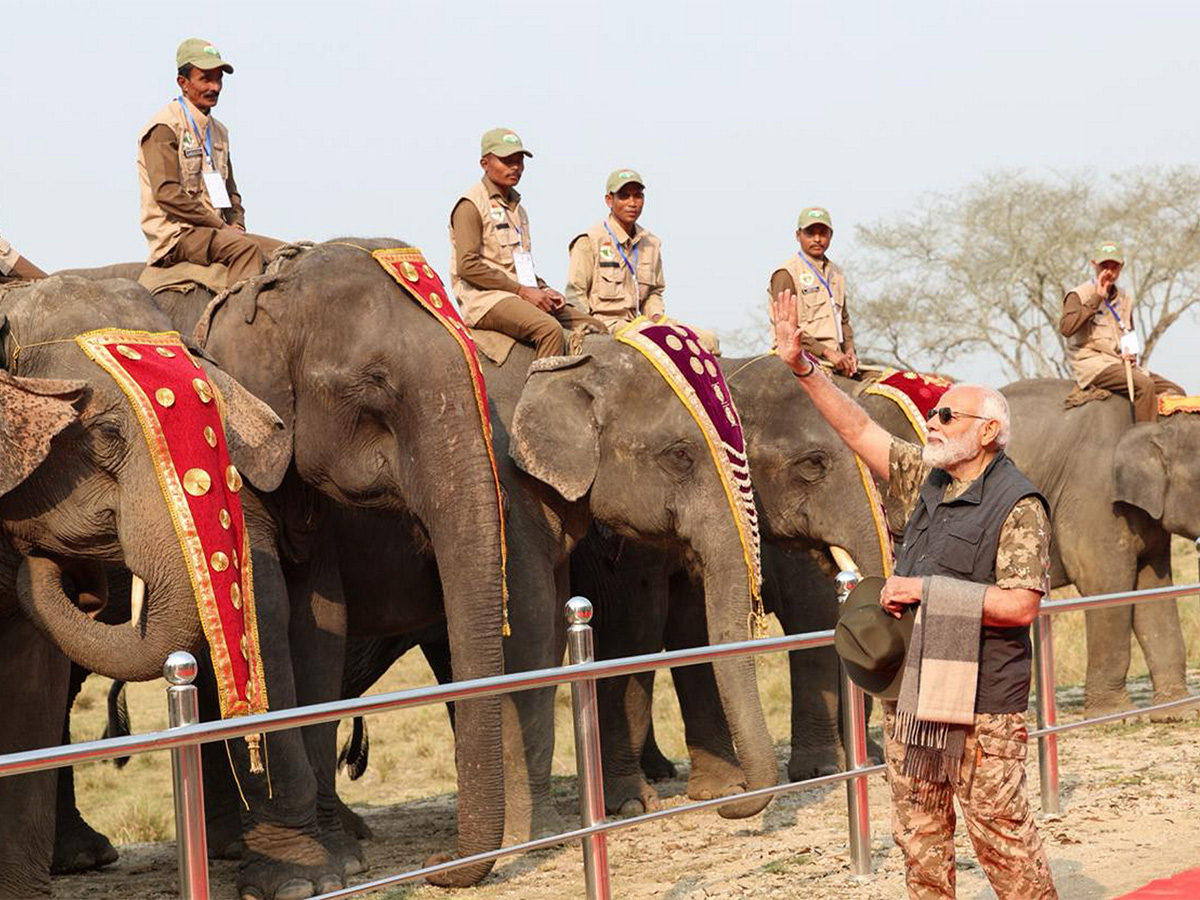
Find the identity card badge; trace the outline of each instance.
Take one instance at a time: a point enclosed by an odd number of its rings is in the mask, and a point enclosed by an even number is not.
[[[214,209],[224,209],[231,208],[232,204],[227,191],[223,176],[217,171],[202,171],[202,175],[205,187]]]
[[[538,283],[531,253],[523,249],[517,249],[512,251],[516,269],[518,282],[523,286],[537,288]]]
[[[1120,340],[1120,346],[1122,353],[1132,356],[1136,356],[1140,354],[1140,346],[1138,337],[1135,331],[1132,330],[1122,333]]]

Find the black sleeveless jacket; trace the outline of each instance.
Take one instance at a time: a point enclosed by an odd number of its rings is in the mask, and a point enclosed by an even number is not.
[[[1034,495],[1048,511],[1048,502],[1002,450],[962,495],[944,504],[941,499],[952,480],[944,470],[934,468],[921,488],[916,507],[905,528],[902,544],[897,552],[896,574],[903,576],[941,575],[977,583],[994,584],[997,552],[1002,526],[1018,500]],[[976,713],[1025,712],[1028,706],[1031,660],[1029,626],[1006,628],[982,627]]]

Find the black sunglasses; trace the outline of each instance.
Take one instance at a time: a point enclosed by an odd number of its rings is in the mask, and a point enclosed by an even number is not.
[[[989,417],[957,411],[947,406],[929,409],[926,416],[927,420],[936,416],[943,425],[949,424],[952,419],[960,417],[967,417],[977,419],[988,419]]]

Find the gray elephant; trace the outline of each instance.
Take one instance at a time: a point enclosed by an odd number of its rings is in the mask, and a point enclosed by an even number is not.
[[[6,684],[7,726],[0,737],[0,754],[56,744],[63,730],[70,659],[116,679],[145,680],[159,677],[166,655],[177,648],[208,655],[190,574],[139,418],[115,380],[88,357],[74,337],[104,327],[168,332],[172,325],[143,289],[126,281],[94,283],[79,278],[57,277],[0,291],[0,519],[9,542],[0,551],[0,683]],[[48,894],[57,771],[0,779],[0,896]],[[279,423],[271,411],[215,367],[207,366],[205,385],[215,383],[227,402],[226,443],[232,460],[249,481],[268,487],[280,480],[287,457],[278,447]],[[241,492],[257,583],[259,625],[268,631],[285,598],[277,560],[272,581],[274,530],[259,527],[264,514],[249,490]],[[104,565],[120,563],[144,579],[149,597],[135,628],[105,624],[95,617],[108,601]],[[290,687],[265,659],[271,697],[286,705]],[[271,751],[287,760],[286,742],[271,741]],[[233,752],[245,776],[245,750],[239,746]],[[253,795],[253,778],[243,779]]]
[[[503,367],[484,365],[493,406],[500,475],[507,494],[512,635],[505,644],[506,670],[515,671],[561,664],[564,646],[563,604],[568,597],[569,556],[593,518],[635,549],[644,543],[677,553],[705,589],[705,639],[715,642],[747,638],[751,608],[749,576],[733,516],[700,428],[644,356],[604,335],[586,339],[583,356],[540,362],[529,372],[533,351],[518,345]],[[504,711],[509,841],[561,829],[550,802],[550,768],[553,750],[553,689],[517,694]],[[753,665],[742,662],[718,667],[713,697],[731,719],[730,752],[739,767],[739,785],[753,788],[776,783],[778,772],[757,692]],[[339,531],[350,548],[370,541],[377,563],[356,574],[359,593],[437,591],[437,570],[419,568],[376,514],[357,515]],[[364,692],[414,640],[362,638],[353,641],[347,660],[346,695]],[[613,603],[596,596],[596,624],[625,615],[627,597]],[[419,642],[440,678],[447,676],[435,633]],[[639,587],[639,605],[647,621],[662,618],[667,607]],[[765,800],[723,805],[724,816],[748,816],[763,809]],[[391,625],[410,634],[427,622],[412,620]],[[609,793],[608,804],[620,806],[616,793]]]
[[[424,551],[447,562],[442,582],[456,679],[496,675],[502,670],[501,601],[504,589],[499,496],[472,379],[461,345],[438,320],[409,297],[372,255],[372,251],[407,246],[393,239],[344,239],[304,249],[211,309],[207,292],[161,293],[156,299],[182,333],[191,333],[201,318],[205,349],[245,386],[267,402],[284,423],[292,463],[281,486],[264,499],[278,527],[291,610],[288,631],[298,702],[308,704],[339,696],[347,615],[333,525],[338,506],[384,510],[402,516],[421,532]],[[459,854],[466,855],[500,846],[504,811],[499,699],[491,698],[459,704]],[[311,768],[295,774],[299,787],[275,776],[275,793],[292,807],[305,808],[306,779],[316,776],[316,818],[322,842],[349,872],[362,870],[362,853],[355,838],[343,830],[332,785],[336,762],[336,726],[303,729]],[[222,758],[215,751],[204,755],[210,848],[223,855],[236,855],[247,838]],[[438,877],[439,884],[466,885],[485,877],[492,864],[479,864]],[[87,273],[93,277],[134,273],[138,267],[123,266]],[[287,847],[291,831],[273,837]],[[359,556],[352,565],[364,567],[372,561]]]
[[[1180,412],[1152,424],[1133,425],[1127,400],[1113,398],[1064,409],[1073,383],[1063,380],[1038,379],[1017,382],[1002,389],[1011,406],[1014,428],[1009,455],[1050,500],[1053,526],[1052,585],[1074,584],[1083,595],[1151,588],[1171,584],[1170,534],[1200,537],[1200,506],[1194,469],[1200,454],[1200,417]],[[1131,708],[1126,686],[1132,632],[1142,647],[1154,686],[1154,702],[1165,702],[1186,695],[1186,654],[1176,600],[1088,611],[1085,713],[1090,716]]]
[[[881,571],[887,542],[879,512],[866,498],[860,470],[835,433],[811,406],[787,369],[773,355],[748,359],[723,359],[721,365],[741,417],[763,532],[763,590],[768,609],[776,613],[789,633],[831,628],[836,618],[836,599],[830,580],[835,571],[827,547],[842,547],[865,572]],[[577,550],[572,562],[572,589],[590,596],[636,599],[636,611],[597,624],[598,654],[613,657],[704,644],[703,589],[675,557],[626,544],[617,552],[610,541],[593,536]],[[650,727],[651,676],[607,680],[613,684],[603,695],[605,784],[610,810],[634,813],[655,804],[657,797],[643,774],[649,765],[663,766]],[[789,772],[793,779],[834,770],[841,752],[838,724],[838,664],[832,648],[791,653],[793,697],[793,736]],[[671,670],[684,717],[691,765],[688,792],[696,800],[735,791],[742,782],[720,707],[712,702],[712,670],[702,665]],[[649,621],[642,607],[662,607],[661,618]],[[663,599],[647,605],[644,585]]]

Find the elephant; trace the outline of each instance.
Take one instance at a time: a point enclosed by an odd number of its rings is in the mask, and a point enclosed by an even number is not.
[[[277,525],[290,608],[287,636],[298,703],[310,704],[339,696],[347,614],[334,525],[341,508],[387,511],[404,519],[421,534],[421,551],[446,562],[442,580],[455,679],[465,680],[502,672],[501,603],[504,587],[500,501],[473,381],[461,346],[438,320],[407,296],[371,254],[378,249],[406,247],[400,240],[345,238],[301,249],[209,310],[212,296],[203,290],[155,295],[180,333],[191,334],[203,317],[203,349],[274,410],[283,422],[291,461],[281,485],[262,499]],[[498,697],[461,703],[458,713],[458,855],[468,855],[498,847],[502,839],[504,798]],[[296,779],[315,778],[315,809],[322,842],[351,874],[365,865],[357,839],[343,830],[333,785],[336,762],[336,725],[303,728],[310,768]],[[247,838],[219,749],[207,744],[204,758],[209,846],[219,855],[235,855]],[[462,867],[435,879],[440,885],[463,886],[479,881],[492,867],[490,863]],[[129,264],[86,272],[91,278],[134,274],[141,268]],[[303,796],[307,788],[274,778],[276,797]],[[362,555],[346,563],[362,568],[372,561]],[[286,847],[291,834],[275,836]]]
[[[1133,425],[1127,400],[1113,398],[1064,409],[1074,383],[1055,379],[1031,379],[1010,384],[1001,390],[1009,401],[1014,425],[1008,453],[1021,470],[1041,489],[1050,502],[1053,533],[1051,581],[1055,587],[1073,583],[1083,596],[1156,587],[1171,584],[1170,537],[1173,533],[1195,539],[1200,533],[1196,462],[1200,455],[1200,421],[1192,413],[1178,413],[1151,424]],[[1140,643],[1153,681],[1155,704],[1186,696],[1186,654],[1176,601],[1170,600],[1086,612],[1087,655],[1084,713],[1089,717],[1131,708],[1126,686],[1132,634]]]
[[[865,572],[883,571],[886,540],[879,532],[883,525],[865,496],[861,472],[832,428],[814,410],[784,365],[774,355],[745,359],[724,359],[720,362],[741,417],[763,535],[763,595],[768,610],[775,613],[789,634],[833,627],[837,612],[830,545],[845,549]],[[703,590],[682,568],[679,560],[647,548],[621,547],[619,562],[609,542],[593,532],[572,559],[572,588],[589,596],[618,598],[644,595],[643,583],[662,596],[663,618],[649,622],[640,608],[635,614],[597,624],[598,657],[616,657],[703,644]],[[650,728],[651,675],[637,676],[638,689],[601,691],[606,793],[610,812],[636,813],[658,802],[644,774],[649,764],[664,768]],[[792,749],[787,772],[794,779],[839,768],[838,663],[831,647],[792,653]],[[742,778],[729,751],[729,736],[720,708],[712,702],[711,670],[703,665],[671,670],[684,719],[691,766],[687,793],[697,800],[735,791]]]
[[[517,345],[503,366],[483,365],[493,409],[498,463],[507,498],[511,635],[505,642],[506,672],[560,665],[565,645],[564,603],[569,593],[569,557],[593,519],[637,553],[641,545],[676,554],[705,589],[705,638],[714,642],[746,639],[751,608],[749,578],[732,513],[700,429],[664,381],[638,352],[604,335],[585,338],[582,356],[557,358],[533,364],[533,349]],[[550,769],[553,751],[553,688],[522,692],[505,705],[505,746],[509,841],[561,830],[550,801]],[[713,693],[731,719],[730,751],[743,774],[738,782],[752,789],[776,783],[779,774],[762,713],[751,661],[719,665]],[[357,592],[379,596],[397,592],[437,594],[439,571],[431,566],[421,568],[378,513],[352,513],[354,521],[342,521],[338,533],[349,549],[369,541],[376,566],[358,572]],[[345,696],[356,696],[371,686],[403,651],[418,642],[441,680],[448,678],[436,633],[413,639],[382,640],[364,635],[351,641],[346,663]],[[731,801],[720,809],[728,817],[752,816],[766,806],[766,800]],[[596,596],[594,625],[625,613],[629,598],[611,604]],[[391,622],[393,629],[410,633],[426,624],[424,620]],[[647,618],[662,616],[666,606],[646,596]],[[377,633],[383,611],[372,611],[363,626]],[[350,633],[359,633],[352,611]]]
[[[202,658],[205,641],[190,575],[140,422],[116,381],[91,361],[73,338],[103,326],[169,332],[171,323],[142,288],[126,281],[94,282],[75,277],[60,276],[0,290],[0,521],[7,540],[0,548],[0,680],[5,685],[9,716],[0,741],[0,754],[56,744],[62,735],[71,661],[123,681],[159,678],[166,655],[186,648]],[[0,779],[0,896],[48,894],[58,771],[51,771]],[[217,385],[226,403],[225,439],[231,458],[248,482],[268,488],[279,481],[287,464],[280,421],[268,408],[211,363],[203,362],[209,383]],[[258,623],[269,632],[285,598],[277,561],[272,579],[273,528],[262,529],[263,513],[251,491],[242,491],[258,592]],[[100,621],[107,600],[106,563],[126,566],[146,582],[148,599],[135,628]],[[289,687],[266,660],[271,696],[287,701]],[[287,762],[286,742],[271,741],[282,766]],[[240,764],[246,755],[240,746],[232,752]]]

